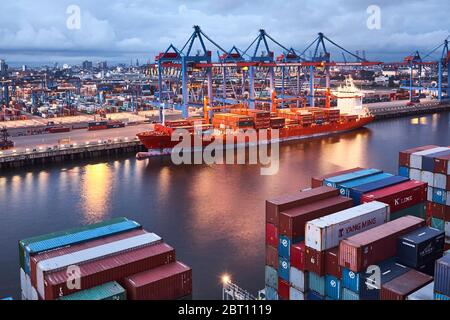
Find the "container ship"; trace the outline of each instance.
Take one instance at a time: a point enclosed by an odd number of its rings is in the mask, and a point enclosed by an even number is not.
[[[190,133],[191,145],[194,146],[194,140],[199,134],[202,138],[202,147],[206,147],[214,141],[222,141],[225,148],[231,143],[238,145],[238,134],[246,130],[267,130],[267,140],[257,142],[260,143],[281,142],[339,133],[354,130],[362,127],[373,121],[374,117],[366,110],[353,114],[343,113],[337,108],[291,108],[281,109],[276,112],[239,108],[231,109],[230,113],[218,113],[214,114],[211,125],[208,118],[191,118],[182,120],[168,121],[162,124],[153,124],[151,130],[136,135],[148,151],[136,154],[138,159],[144,159],[153,155],[168,154],[180,141],[172,141],[172,134],[178,129],[184,129]],[[273,134],[273,129],[278,129],[278,137]]]

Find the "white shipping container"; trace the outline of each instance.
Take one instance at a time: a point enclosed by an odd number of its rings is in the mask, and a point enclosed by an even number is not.
[[[413,180],[421,181],[421,171],[418,169],[410,169],[409,173],[409,177],[412,181]]]
[[[434,176],[434,187],[437,188],[445,190],[447,189],[447,176],[443,174],[435,173]]]
[[[450,192],[447,192],[446,203],[447,206],[450,206]]]
[[[432,172],[426,171],[421,171],[421,176],[420,181],[428,183],[428,186],[434,187],[434,174]]]
[[[22,268],[20,268],[20,281],[22,296],[22,300],[27,300],[29,299],[28,296],[26,277],[26,274]]]
[[[44,278],[45,273],[57,271],[71,266],[75,266],[80,263],[84,262],[93,261],[108,256],[127,251],[133,250],[151,245],[161,241],[161,237],[153,233],[148,233],[106,244],[56,257],[41,261],[37,265],[36,275],[37,283],[37,291],[45,301]]]
[[[308,289],[308,272],[304,272],[294,267],[290,267],[290,273],[289,277],[290,281],[290,285],[296,289],[302,292],[306,292]]]
[[[307,222],[305,233],[305,245],[317,251],[324,251],[338,246],[341,240],[383,224],[390,220],[390,214],[389,205],[377,201],[373,201],[323,217]]]
[[[290,287],[290,300],[305,300],[304,293],[292,287]]]
[[[414,153],[411,154],[410,159],[410,167],[413,168],[418,169],[422,169],[422,162],[423,156],[431,155],[431,154],[445,151],[450,150],[449,148],[445,147],[438,147],[436,148],[430,149]]]
[[[406,300],[434,300],[434,282],[431,282],[431,283],[424,287],[423,287],[420,289],[407,296]]]
[[[433,196],[433,187],[429,186],[427,188],[427,200],[431,202],[432,202]]]

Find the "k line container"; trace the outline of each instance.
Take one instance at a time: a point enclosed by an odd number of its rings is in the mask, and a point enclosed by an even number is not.
[[[382,171],[377,169],[366,169],[364,170],[358,171],[341,175],[328,178],[324,180],[323,185],[331,187],[336,188],[340,185],[346,182],[357,179],[377,174],[382,173]]]
[[[158,243],[163,239],[154,233],[147,233],[133,237],[117,241],[91,248],[55,257],[41,261],[37,264],[36,273],[36,279],[38,292],[44,297],[44,278],[45,274],[64,269],[70,266],[74,266],[91,261],[97,260],[107,256],[114,255],[131,250],[140,248]]]
[[[437,255],[442,256],[444,249],[445,232],[436,229],[428,227],[423,227],[403,236],[399,237],[397,241],[397,261],[400,263],[412,268],[416,269],[421,266],[432,260],[434,261]]]
[[[45,295],[41,295],[43,299],[50,300],[79,291],[91,288],[110,281],[120,281],[125,277],[171,263],[176,262],[175,250],[171,247],[164,243],[161,243],[129,251],[79,265],[80,285],[79,289],[73,288],[68,288],[67,284],[70,279],[65,269],[45,275]]]
[[[446,147],[437,147],[435,148],[429,149],[413,153],[410,156],[410,167],[413,168],[418,169],[422,169],[423,167],[423,157],[426,156],[437,153],[450,150]]]
[[[181,262],[175,262],[165,265],[164,265],[127,277],[123,280],[124,286],[127,290],[129,300],[176,300],[192,294],[192,269]]]
[[[411,154],[422,151],[432,149],[439,147],[435,145],[426,145],[428,146],[423,146],[410,149],[402,151],[399,154],[399,165],[402,166],[406,167],[410,167],[410,158]]]
[[[58,243],[58,239],[66,239],[65,236],[72,236],[76,238],[81,235],[85,235],[84,240],[83,237],[77,238],[82,242],[92,240],[99,235],[98,231],[90,234],[90,231],[107,226],[111,226],[117,224],[125,223],[127,226],[129,219],[121,217],[98,223],[75,228],[67,230],[29,238],[19,241],[19,252],[20,266],[27,273],[29,273],[29,269],[26,262],[31,252],[26,249],[28,246],[36,243],[37,247],[44,247],[48,250],[54,249],[63,244],[67,245],[74,244],[66,240]],[[100,236],[104,236],[116,233],[115,229],[111,232],[106,229],[100,229],[105,231],[104,235],[100,232]],[[53,245],[46,245],[50,239],[50,243],[54,242]],[[131,228],[137,228],[141,225],[134,226]],[[84,233],[88,231],[88,234]],[[37,253],[36,251],[31,253]]]
[[[110,282],[96,287],[78,292],[71,295],[65,296],[58,299],[59,300],[80,300],[84,301],[89,300],[97,300],[95,301],[104,300],[126,300],[126,293],[125,289],[116,282]]]
[[[61,256],[78,252],[86,249],[93,248],[99,246],[145,234],[148,232],[146,230],[140,229],[130,231],[112,235],[102,238],[97,239],[87,242],[85,242],[66,247],[55,249],[56,250],[47,251],[31,256],[30,261],[30,276],[32,285],[37,288],[37,264],[42,261]]]
[[[326,275],[325,280],[325,293],[327,297],[331,297],[335,300],[341,300],[342,296],[342,290],[341,281],[337,278],[333,276],[329,275]]]
[[[321,295],[321,296],[325,296],[325,277],[322,277],[312,272],[309,272],[309,290],[313,291]]]
[[[383,224],[389,221],[389,205],[375,201],[367,203],[307,222],[306,227],[305,243],[307,247],[313,248],[318,251],[324,251],[338,246],[341,240]]]
[[[276,226],[278,226],[278,218],[280,211],[291,209],[300,206],[311,203],[331,197],[339,195],[339,193],[336,189],[328,187],[321,187],[307,191],[295,193],[293,194],[287,195],[274,199],[266,201],[266,222],[274,224]]]
[[[433,292],[434,286],[434,282],[431,282],[431,283],[422,288],[407,296],[406,300],[434,300],[434,290]]]
[[[427,195],[427,184],[423,182],[413,180],[371,192],[363,196],[361,200],[364,203],[372,201],[377,201],[385,203],[389,205],[391,215],[396,212],[426,201]]]
[[[398,277],[393,280],[382,285],[380,297],[381,297],[381,300],[406,300],[407,297],[414,292],[422,288],[433,281],[433,277],[427,275],[414,270],[411,270],[406,273]]]
[[[321,176],[315,177],[312,178],[311,185],[312,188],[317,188],[323,185],[323,181],[328,178],[334,177],[342,175],[349,173],[360,171],[366,169],[357,167],[347,170],[345,170],[336,172]]]
[[[266,287],[268,286],[272,288],[277,289],[278,287],[278,274],[277,270],[272,267],[268,266],[266,266],[265,269],[265,281]]]
[[[374,182],[381,181],[390,177],[393,177],[393,175],[388,173],[380,173],[378,174],[372,175],[370,176],[352,180],[338,185],[337,188],[339,189],[340,195],[352,198],[355,202],[356,195],[353,195],[352,190],[353,188],[370,183]],[[359,197],[355,203],[355,204],[359,204]]]
[[[341,241],[339,251],[339,261],[341,266],[349,269],[354,272],[361,272],[369,266],[395,256],[396,252],[396,244],[397,238],[412,231],[424,226],[426,222],[422,219],[411,216],[406,216],[353,236]]]
[[[353,203],[353,200],[349,198],[338,196],[319,201],[281,212],[279,218],[279,232],[291,239],[293,239],[305,236],[305,226],[308,221],[340,211],[352,207]]]
[[[305,292],[310,288],[308,287],[309,283],[309,276],[308,272],[304,272],[293,267],[291,267],[290,270],[290,277],[289,275],[290,281],[290,285],[296,289],[302,292]]]
[[[390,176],[390,177],[365,184],[359,185],[350,189],[350,197],[354,200],[354,204],[357,205],[361,204],[361,197],[366,193],[377,190],[381,189],[401,183],[409,181],[409,177],[399,176]]]
[[[450,297],[450,254],[448,254],[436,261],[435,270],[435,285],[434,290],[439,293]]]

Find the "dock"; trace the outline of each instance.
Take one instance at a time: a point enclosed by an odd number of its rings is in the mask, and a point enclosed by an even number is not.
[[[404,104],[395,106],[384,106],[368,107],[369,111],[374,115],[376,119],[380,119],[395,118],[413,115],[429,114],[432,113],[446,111],[450,111],[450,102],[443,103],[435,102],[426,102],[428,103],[417,104],[413,106],[408,106]]]

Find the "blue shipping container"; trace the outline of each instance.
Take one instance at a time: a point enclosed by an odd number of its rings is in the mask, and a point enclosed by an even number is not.
[[[355,187],[370,183],[377,181],[379,181],[393,176],[392,174],[386,173],[380,173],[378,174],[372,175],[370,176],[357,179],[347,182],[338,185],[338,188],[341,196],[352,197],[352,189]]]
[[[266,287],[268,286],[274,288],[278,288],[278,271],[275,269],[269,266],[265,266],[265,281]]]
[[[382,173],[382,171],[377,169],[365,169],[358,171],[354,172],[333,177],[328,178],[324,180],[323,184],[324,186],[328,186],[336,188],[338,184],[341,184],[345,182],[364,177],[376,174]]]
[[[450,297],[436,292],[434,292],[434,300],[446,301],[450,301]]]
[[[360,300],[358,293],[356,293],[346,288],[343,288],[342,295],[342,300]]]
[[[435,268],[435,285],[434,290],[439,293],[450,297],[450,255],[445,255],[440,259],[436,261]]]
[[[335,300],[340,300],[342,295],[342,290],[341,281],[335,277],[331,275],[326,275],[325,280],[326,284],[325,285],[325,293],[327,297],[330,297]]]
[[[290,254],[291,240],[286,236],[279,235],[278,255],[285,258],[289,260],[290,258]]]
[[[287,260],[285,257],[279,257],[278,270],[278,276],[282,279],[288,282],[289,282],[290,267],[290,263],[288,258]]]
[[[442,205],[446,205],[446,202],[447,194],[446,190],[441,189],[437,188],[432,188],[432,202],[434,202]]]
[[[361,273],[356,273],[347,268],[343,268],[342,271],[342,287],[350,290],[356,293],[359,293]]]
[[[0,300],[13,300],[13,298],[9,297],[1,299]]]
[[[435,170],[435,162],[434,160],[436,157],[449,155],[450,154],[450,150],[446,150],[448,151],[443,151],[436,153],[431,154],[422,157],[422,170],[427,171],[434,172]]]
[[[315,273],[311,272],[309,272],[309,289],[318,293],[322,296],[325,296],[325,277],[321,277]]]
[[[409,178],[410,170],[408,167],[404,167],[400,166],[398,171],[400,176],[404,177]]]
[[[381,189],[401,183],[411,180],[402,176],[391,176],[384,179],[364,184],[355,187],[350,190],[350,195],[353,200],[355,205],[361,205],[361,197],[366,193]]]
[[[30,257],[31,255],[67,246],[89,241],[100,238],[140,228],[140,224],[132,220],[128,220],[114,224],[79,232],[45,240],[32,243],[25,246],[25,271],[28,275],[30,272]]]
[[[325,300],[325,297],[316,292],[312,291],[308,291],[307,295],[306,296],[306,300]]]
[[[265,294],[266,300],[272,301],[277,300],[278,300],[278,295],[277,291],[273,288],[265,286]]]

